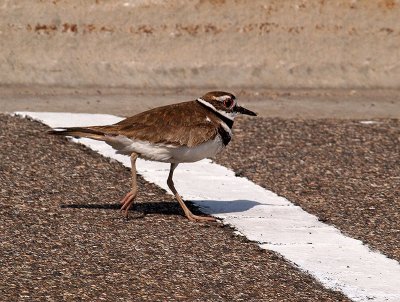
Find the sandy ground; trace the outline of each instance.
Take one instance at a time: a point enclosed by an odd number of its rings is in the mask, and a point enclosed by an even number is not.
[[[211,87],[334,88],[399,88],[400,78],[399,25],[400,11],[398,1],[391,0],[369,1],[351,1],[345,0],[325,1],[229,0],[129,0],[97,1],[21,0],[0,2],[0,36],[2,43],[0,50],[0,84],[53,85],[80,87],[95,85],[110,87],[145,87],[150,88]]]

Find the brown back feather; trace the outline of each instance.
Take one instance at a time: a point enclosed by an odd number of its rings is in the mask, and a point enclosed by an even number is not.
[[[209,140],[215,138],[218,132],[219,121],[217,116],[196,101],[191,101],[156,108],[149,110],[123,120],[113,125],[101,126],[58,128],[49,131],[50,134],[78,137],[84,137],[104,141],[108,141],[113,137],[120,135],[139,140],[170,145],[182,145],[190,147],[196,146]]]
[[[190,147],[196,146],[207,141],[207,140],[212,139],[217,135],[218,121],[217,117],[195,101],[192,101],[155,108],[125,119],[113,125],[107,126],[102,126],[88,127],[88,129],[100,132],[106,135],[116,136],[121,135],[140,140],[171,145],[184,145]],[[206,120],[207,116],[212,122]]]

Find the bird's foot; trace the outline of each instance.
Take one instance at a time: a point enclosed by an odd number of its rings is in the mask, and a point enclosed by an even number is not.
[[[136,189],[135,191],[131,191],[127,193],[120,203],[122,204],[120,211],[123,211],[126,218],[128,218],[128,212],[134,203],[137,193]]]
[[[196,222],[216,222],[217,220],[217,218],[210,216],[199,216],[194,214],[190,212],[191,213],[186,213],[186,217],[191,221]]]

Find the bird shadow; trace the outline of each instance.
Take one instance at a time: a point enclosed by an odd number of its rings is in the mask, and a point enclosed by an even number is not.
[[[132,208],[128,212],[136,212],[144,214],[153,214],[176,215],[182,215],[179,205],[172,202],[166,202],[160,201],[162,202],[153,201],[155,202],[136,202]],[[83,204],[79,204],[64,204],[60,205],[61,208],[78,209],[108,210],[120,210],[122,204],[116,203],[103,203]],[[192,209],[196,210],[196,206]]]
[[[256,201],[252,200],[239,199],[241,200],[202,200],[196,201],[195,206],[204,212],[210,214],[216,214],[235,213],[239,213],[247,211],[256,206],[262,204]]]
[[[189,201],[185,201],[185,203],[194,214],[213,214],[234,213],[238,213],[246,211],[261,203],[251,200],[201,200],[195,202]],[[177,202],[153,201],[147,201],[143,202],[136,202],[130,211],[146,214],[182,215],[183,211],[182,210]],[[61,204],[60,208],[79,209],[119,210],[121,206],[119,203],[105,203],[83,204],[75,203],[77,204]]]

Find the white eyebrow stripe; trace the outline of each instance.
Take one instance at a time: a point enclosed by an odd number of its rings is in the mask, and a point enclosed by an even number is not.
[[[223,101],[229,99],[231,99],[231,96],[227,95],[222,95],[224,96],[215,97],[215,99],[219,101]]]

